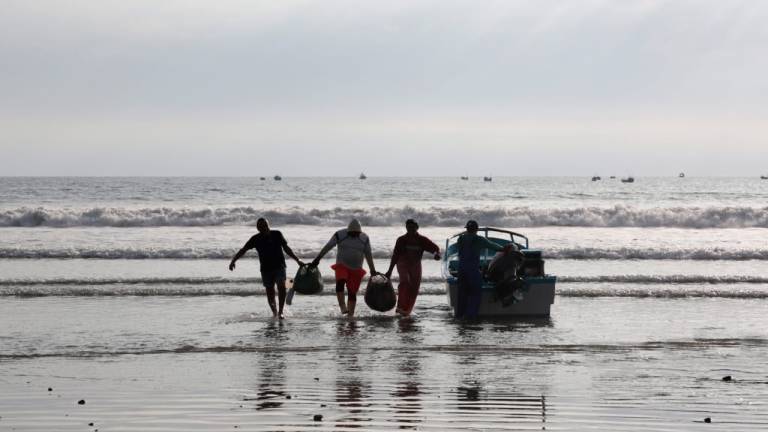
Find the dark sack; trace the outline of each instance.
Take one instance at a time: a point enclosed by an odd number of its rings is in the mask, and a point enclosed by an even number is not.
[[[322,292],[323,288],[322,278],[319,270],[317,267],[301,266],[297,272],[293,284],[293,289],[300,294],[318,294]]]
[[[393,286],[389,279],[382,275],[376,275],[369,278],[365,294],[365,303],[373,310],[381,312],[387,312],[394,308],[397,300]]]

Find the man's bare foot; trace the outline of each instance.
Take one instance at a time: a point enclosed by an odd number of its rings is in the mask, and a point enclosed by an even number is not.
[[[277,316],[279,320],[281,320],[285,319],[284,315],[281,313],[280,312]]]

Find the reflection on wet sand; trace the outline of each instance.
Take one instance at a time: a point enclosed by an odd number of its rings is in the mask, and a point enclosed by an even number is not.
[[[285,390],[285,382],[286,360],[284,351],[280,348],[288,338],[283,323],[279,321],[270,321],[257,337],[264,339],[269,346],[273,346],[278,349],[265,352],[258,357],[257,393],[255,397],[245,397],[243,401],[256,401],[255,409],[259,411],[278,408],[282,407],[288,394]]]
[[[337,419],[335,424],[336,428],[360,428],[373,420],[369,417],[362,416],[369,411],[365,408],[370,407],[370,403],[365,402],[370,392],[370,383],[363,381],[359,375],[366,372],[361,365],[360,359],[361,355],[357,348],[357,342],[361,336],[361,324],[355,320],[349,321],[340,321],[337,327],[338,344],[337,349],[337,376],[335,392],[335,398],[338,408],[344,411],[345,415]]]
[[[392,400],[393,421],[399,423],[399,429],[418,429],[418,424],[423,421],[423,407],[421,398],[423,393],[421,389],[421,372],[420,352],[405,348],[397,363],[397,371],[399,379],[396,385],[396,389],[391,393]],[[400,319],[397,331],[403,347],[416,346],[423,341],[421,328],[413,319]]]

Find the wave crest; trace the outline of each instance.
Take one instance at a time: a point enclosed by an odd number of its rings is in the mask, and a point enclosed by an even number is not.
[[[423,226],[461,227],[468,219],[476,219],[487,225],[517,227],[563,226],[568,227],[665,227],[688,228],[768,228],[768,207],[690,207],[646,208],[618,205],[611,207],[588,207],[543,209],[526,207],[492,208],[440,208],[386,207],[315,209],[292,208],[282,209],[259,209],[252,207],[208,208],[171,208],[165,207],[136,209],[104,207],[84,209],[56,208],[32,208],[24,207],[0,212],[0,227],[154,227],[187,226],[254,225],[259,217],[266,217],[277,225],[344,226],[351,218],[358,218],[365,226],[399,226],[408,218],[417,218]]]

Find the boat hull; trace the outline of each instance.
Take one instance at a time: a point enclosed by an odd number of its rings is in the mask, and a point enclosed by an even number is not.
[[[513,304],[506,306],[496,299],[493,285],[488,283],[483,285],[479,313],[479,317],[537,317],[550,316],[550,306],[554,303],[556,276],[526,277],[523,299]],[[452,277],[446,281],[446,293],[450,307],[455,314],[458,285],[458,278]]]

